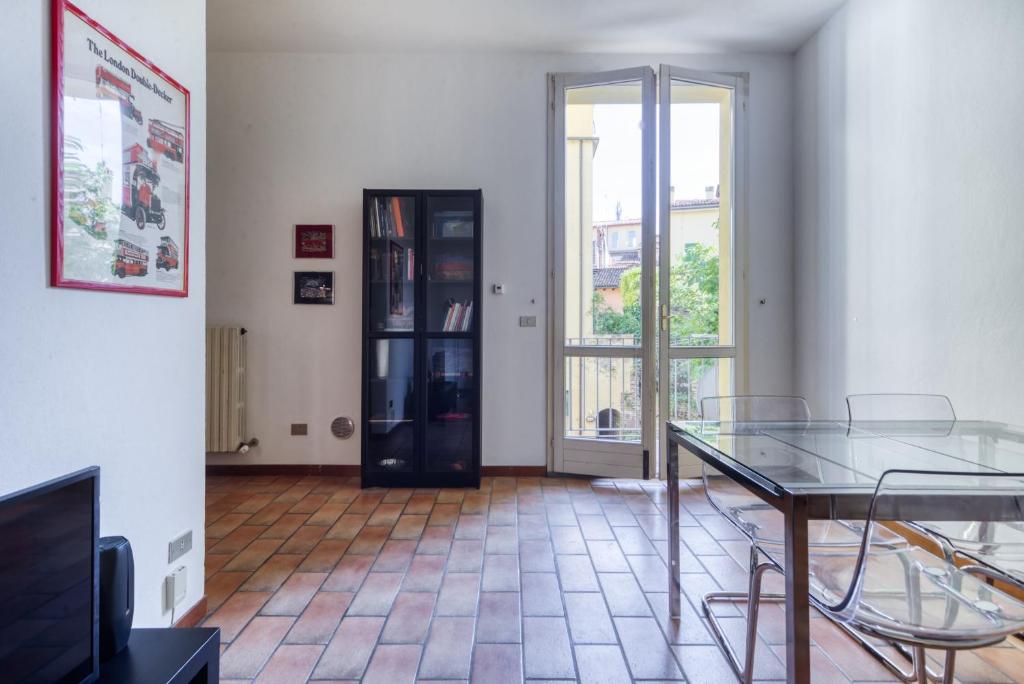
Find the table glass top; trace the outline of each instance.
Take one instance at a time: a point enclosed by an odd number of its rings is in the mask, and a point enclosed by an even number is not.
[[[849,423],[834,421],[816,421],[795,423],[773,422],[670,422],[672,430],[687,435],[704,453],[731,465],[736,465],[774,488],[796,493],[870,493],[882,474],[890,470],[921,470],[951,472],[1024,473],[1024,430],[999,423],[975,421],[939,422],[893,422]],[[920,486],[928,486],[929,476],[920,474]]]

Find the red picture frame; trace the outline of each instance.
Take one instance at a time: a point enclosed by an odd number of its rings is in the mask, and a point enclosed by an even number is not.
[[[186,88],[71,2],[53,0],[51,22],[51,143],[51,286],[56,287],[181,297],[188,297],[189,269],[190,93]],[[67,29],[74,32],[74,84],[68,99],[72,105],[72,127],[78,134],[88,129],[76,115],[79,99],[96,103],[111,122],[111,110],[122,115],[119,160],[114,162],[109,149],[90,157],[90,140],[69,136],[65,97],[68,93]],[[88,89],[82,85],[95,74],[96,93],[80,98]],[[77,248],[86,232],[94,240],[87,250]],[[134,221],[140,234],[124,238],[126,227]],[[79,155],[69,171],[67,148]],[[117,184],[121,185],[121,202],[114,201]],[[155,268],[150,272],[149,253],[155,254]],[[69,180],[76,184],[71,190],[66,185]],[[89,254],[90,262],[85,264],[83,254]],[[150,116],[144,128],[144,112]]]
[[[296,224],[294,232],[294,259],[330,259],[334,258],[333,249],[334,226],[330,224]]]

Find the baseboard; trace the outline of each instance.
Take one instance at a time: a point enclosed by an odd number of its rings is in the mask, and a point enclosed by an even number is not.
[[[204,594],[199,601],[172,625],[176,628],[185,628],[197,626],[205,616],[208,608],[207,596]]]
[[[488,477],[542,477],[546,476],[547,472],[546,466],[481,466],[481,475]]]
[[[284,476],[297,475],[301,476],[312,475],[338,476],[351,477],[360,475],[360,465],[304,464],[206,464],[206,475],[233,475],[250,476],[271,475]],[[480,475],[488,477],[544,477],[547,473],[546,466],[482,466]]]
[[[342,465],[336,464],[206,464],[206,475],[246,475],[250,476],[271,475],[283,476],[292,475],[298,475],[302,476],[311,475],[339,476],[350,477],[360,475],[360,466],[351,464]]]

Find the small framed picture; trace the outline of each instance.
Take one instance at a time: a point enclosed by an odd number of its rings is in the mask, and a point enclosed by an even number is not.
[[[323,304],[332,305],[334,301],[333,272],[294,272],[294,304]]]
[[[321,258],[328,259],[333,258],[333,238],[334,226],[329,224],[319,225],[295,225],[295,250],[294,257],[307,259],[314,258]]]

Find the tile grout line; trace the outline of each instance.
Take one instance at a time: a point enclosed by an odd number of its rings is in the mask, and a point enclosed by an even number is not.
[[[445,561],[442,565],[442,571],[430,617],[428,621],[428,627],[423,639],[423,645],[416,669],[416,681],[420,680],[420,671],[423,665],[423,661],[426,654],[428,644],[434,628],[434,621],[436,617],[443,617],[437,615],[441,594],[448,571],[448,564],[456,538],[459,520],[462,514],[462,507],[464,500],[464,493],[463,498],[459,502],[459,514],[452,526],[452,535],[448,547],[448,552],[444,555]],[[434,503],[431,510],[437,505],[438,491],[435,495]],[[424,527],[424,533],[429,524],[429,518],[429,514]],[[481,576],[482,574],[482,560],[481,562]],[[475,621],[474,623],[474,635],[475,633]],[[414,550],[414,558],[416,554]]]
[[[345,609],[339,617],[338,623],[335,627],[330,636],[325,643],[322,648],[319,655],[310,670],[310,673],[306,681],[310,681],[312,677],[315,672],[328,648],[333,641],[333,640],[341,626],[346,614],[347,614],[352,602],[354,602],[358,589],[362,587],[362,585],[365,580],[365,575],[362,581],[360,581],[359,586],[356,590],[352,592],[352,598],[346,606]],[[330,577],[333,573],[337,566],[341,564],[351,545],[351,542],[354,541],[354,536],[352,540],[348,540],[349,543],[345,550],[327,573],[327,578],[325,578],[325,583]],[[348,510],[354,502],[358,499],[361,494],[357,490],[356,494],[350,502],[346,503],[345,508],[341,512],[336,520],[334,524],[330,525],[328,531],[335,525]],[[364,526],[365,528],[365,522],[356,533],[357,536]],[[304,607],[303,614],[309,607],[308,603],[305,609]],[[332,593],[344,593],[342,592],[329,592]],[[277,646],[280,647],[281,643]],[[369,518],[368,516],[367,520],[368,522]],[[368,570],[367,574],[368,576],[369,572]],[[320,591],[318,588],[318,593]],[[297,618],[296,622],[299,620]],[[309,601],[312,602],[312,599]],[[276,648],[275,651],[276,654]]]

